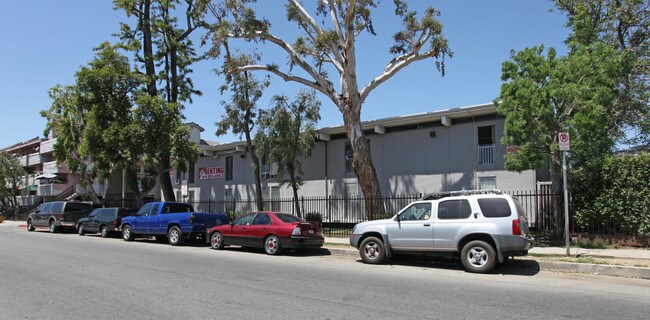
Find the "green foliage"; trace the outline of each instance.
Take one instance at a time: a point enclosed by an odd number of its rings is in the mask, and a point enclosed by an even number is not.
[[[20,193],[21,189],[23,186],[22,181],[27,174],[16,157],[6,152],[2,151],[0,154],[0,198],[3,204],[8,203],[12,205],[17,205],[16,198]]]
[[[615,85],[621,90],[613,102],[607,106],[609,135],[629,143],[643,142],[647,143],[650,138],[650,83],[648,79],[650,72],[650,2],[642,0],[554,0],[556,7],[562,12],[568,15],[567,25],[572,31],[567,41],[572,52],[600,41],[621,54],[621,62],[619,66],[620,76]],[[626,139],[626,135],[632,135],[630,140]]]
[[[138,106],[135,116],[140,122],[132,127],[136,132],[133,139],[143,144],[143,156],[148,164],[154,163],[164,197],[168,200],[174,200],[175,196],[168,172],[175,165],[179,170],[185,170],[187,161],[195,161],[198,157],[198,151],[186,135],[188,129],[183,126],[183,102],[192,102],[192,96],[202,94],[194,88],[190,75],[192,71],[191,67],[193,63],[205,57],[197,55],[190,37],[194,32],[207,26],[204,20],[208,7],[208,2],[203,0],[114,0],[114,8],[125,13],[130,18],[135,19],[135,27],[123,22],[120,26],[121,47],[132,51],[140,68],[144,69],[147,98],[142,94],[136,98]]]
[[[557,133],[565,130],[571,133],[573,154],[587,153],[592,154],[609,150],[613,144],[607,133],[607,115],[606,106],[610,105],[618,92],[615,85],[621,60],[619,54],[614,50],[601,43],[597,44],[577,50],[567,57],[557,57],[554,49],[549,49],[545,57],[543,47],[535,47],[512,53],[511,60],[503,63],[503,68],[501,94],[496,102],[498,112],[506,117],[502,145],[520,145],[519,153],[505,156],[507,169],[517,171],[539,168],[552,161],[559,165]]]
[[[314,127],[320,118],[320,101],[317,100],[315,91],[300,91],[293,102],[289,102],[289,98],[285,96],[275,96],[273,100],[275,105],[269,110],[260,111],[258,132],[255,137],[255,143],[258,153],[267,155],[270,161],[278,164],[277,178],[281,185],[288,183],[293,189],[296,211],[300,212],[297,189],[302,185],[302,165],[300,160],[308,158],[315,143],[316,132]]]
[[[599,225],[605,227],[616,226],[620,229],[611,231],[622,232],[637,235],[650,235],[650,178],[650,152],[637,155],[614,155],[606,156],[600,168],[591,168],[598,171],[601,178],[600,184],[575,191],[580,194],[590,194],[589,198],[584,196],[574,198],[573,205],[573,214],[577,225],[585,227]],[[593,172],[578,171],[570,178],[579,184],[581,179],[591,179]]]
[[[65,162],[73,172],[82,172],[81,183],[88,187],[95,178],[105,182],[116,168],[123,167],[130,157],[129,150],[132,143],[129,131],[134,92],[141,86],[143,78],[131,70],[128,59],[120,54],[115,47],[105,43],[95,49],[95,59],[75,73],[75,85],[65,87],[58,85],[49,91],[53,102],[50,108],[41,112],[41,115],[47,118],[46,135],[49,130],[56,132],[57,142],[54,147],[54,154],[58,163]]]
[[[320,213],[316,212],[310,212],[305,215],[305,220],[311,222],[323,223],[322,222],[322,216]]]

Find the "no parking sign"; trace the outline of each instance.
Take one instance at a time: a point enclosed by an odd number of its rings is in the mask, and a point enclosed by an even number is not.
[[[561,132],[558,134],[559,150],[562,151],[569,151],[570,149],[570,137],[568,132]]]

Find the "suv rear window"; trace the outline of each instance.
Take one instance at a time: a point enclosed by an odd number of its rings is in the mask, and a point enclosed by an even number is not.
[[[64,211],[66,212],[79,211],[83,211],[90,212],[93,210],[93,206],[89,204],[83,203],[67,203],[66,202]]]
[[[503,198],[482,198],[477,200],[484,217],[490,218],[507,217],[511,216],[511,211],[510,206],[507,200]]]
[[[443,201],[438,204],[438,219],[464,219],[468,218],[471,214],[471,208],[467,200],[449,200],[447,201]]]

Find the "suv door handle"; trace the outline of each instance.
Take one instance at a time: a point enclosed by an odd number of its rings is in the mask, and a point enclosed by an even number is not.
[[[422,226],[428,227],[432,225],[430,223],[426,223]]]

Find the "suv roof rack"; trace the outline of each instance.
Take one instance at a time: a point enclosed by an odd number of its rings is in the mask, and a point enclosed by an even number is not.
[[[469,190],[453,191],[449,191],[437,193],[433,193],[425,195],[418,200],[435,200],[447,197],[463,195],[491,194],[503,194],[503,192],[498,189],[488,189],[484,190]]]

